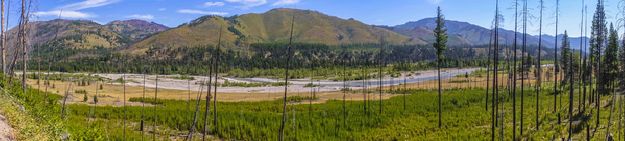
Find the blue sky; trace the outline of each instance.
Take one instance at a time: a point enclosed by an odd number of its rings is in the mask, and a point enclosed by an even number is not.
[[[326,14],[346,18],[353,18],[368,24],[383,25],[396,25],[425,18],[434,16],[436,6],[441,6],[448,20],[464,21],[485,27],[489,27],[494,15],[494,0],[36,0],[33,14],[36,20],[48,20],[57,18],[61,10],[63,19],[77,19],[92,20],[103,24],[114,20],[135,19],[141,19],[155,22],[174,27],[204,15],[216,15],[229,16],[248,13],[261,13],[271,9],[281,7],[316,10]],[[572,36],[579,36],[579,29],[582,0],[561,0],[561,24],[560,33],[567,29]],[[555,0],[547,0],[545,3],[544,34],[555,34]],[[501,11],[505,19],[503,27],[507,29],[513,29],[514,15],[513,0],[501,0]],[[538,8],[539,0],[528,0],[529,12],[535,17],[530,19],[530,23],[528,31],[532,34],[538,34]],[[613,22],[618,13],[618,2],[614,0],[606,0],[608,20]],[[586,0],[591,18],[594,11],[596,0]],[[18,9],[18,0],[11,0],[15,8],[11,11]],[[17,12],[13,12],[13,17],[17,17]]]

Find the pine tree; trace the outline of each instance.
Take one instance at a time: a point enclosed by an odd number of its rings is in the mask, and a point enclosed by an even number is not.
[[[618,40],[618,34],[616,30],[614,28],[612,24],[610,24],[610,30],[608,40],[608,45],[605,51],[605,54],[603,60],[605,67],[604,74],[602,75],[606,85],[607,85],[607,88],[606,88],[608,92],[612,92],[612,90],[614,86],[614,82],[616,81],[618,68],[618,62],[617,58],[619,45]]]
[[[619,70],[617,74],[618,76],[618,91],[621,93],[625,93],[625,36],[624,36],[622,41],[623,41],[619,49],[618,61],[620,72]]]
[[[616,94],[617,93],[613,92],[614,81],[616,81],[616,75],[618,68],[617,60],[618,48],[618,35],[612,24],[610,24],[609,34],[608,39],[608,45],[606,49],[604,59],[603,59],[605,66],[606,67],[603,75],[601,76],[606,77],[602,80],[606,81],[608,92],[612,92],[611,106],[608,118],[608,125],[606,134],[607,133],[611,133],[610,130],[612,123],[612,114],[614,110],[614,108],[616,104]],[[613,136],[609,135],[607,136],[610,138]]]
[[[603,94],[605,90],[604,88],[604,84],[601,79],[602,70],[601,65],[601,51],[605,44],[607,37],[606,17],[605,16],[603,0],[599,0],[597,4],[596,10],[593,19],[591,29],[591,36],[590,40],[591,50],[590,57],[592,69],[594,73],[596,90],[594,92],[594,98],[596,111],[596,129],[599,125],[600,105],[600,94]]]
[[[573,78],[573,71],[572,66],[571,68],[573,62],[572,57],[570,46],[570,44],[567,31],[566,30],[563,36],[562,51],[563,51],[562,60],[566,60],[567,61],[563,61],[563,65],[567,66],[569,67],[564,67],[567,75],[566,76],[564,80],[568,81],[569,91],[569,110],[568,114],[569,120],[568,119],[569,124],[568,133],[568,139],[571,139],[572,135],[572,126],[573,98],[573,82],[572,84]],[[568,55],[565,55],[565,51],[566,53]],[[564,83],[563,86],[565,85]]]
[[[561,81],[561,88],[567,86],[565,85],[569,85],[568,81],[569,79],[568,72],[569,68],[571,68],[568,58],[571,56],[572,56],[572,50],[571,52],[570,44],[568,40],[567,39],[565,43],[564,37],[563,39],[561,53],[560,53],[562,58],[560,61],[561,66],[562,70],[567,74],[565,75],[564,75]]]
[[[579,99],[578,106],[578,112],[581,113],[582,113],[585,108],[585,95],[582,95],[582,88],[585,83],[584,82],[584,76],[583,61],[583,57],[584,51],[583,53],[584,42],[584,38],[580,38],[580,42],[579,47],[580,47],[579,54],[580,61],[579,63],[580,65],[578,75],[579,75],[578,78],[582,81],[578,81],[578,86],[579,84],[578,91],[579,96],[578,101]],[[580,37],[584,37],[583,33],[584,27],[584,16],[581,16],[580,29]],[[581,15],[584,15],[585,10],[583,8],[585,4],[585,0],[582,0],[582,6]]]
[[[442,124],[442,120],[441,122],[442,116],[442,94],[441,85],[442,87],[440,72],[442,61],[444,58],[443,54],[446,49],[447,37],[444,18],[440,7],[438,7],[437,10],[436,26],[434,30],[434,36],[436,37],[436,41],[433,45],[436,50],[437,60],[438,82],[438,127],[441,128]]]

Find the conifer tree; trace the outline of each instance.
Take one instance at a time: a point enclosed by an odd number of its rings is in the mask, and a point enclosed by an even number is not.
[[[618,35],[612,24],[610,24],[610,30],[608,40],[608,45],[605,51],[604,57],[603,60],[605,68],[603,76],[603,81],[604,79],[606,86],[607,84],[607,92],[612,92],[614,85],[615,80],[616,82],[618,67],[618,62],[617,58],[619,45],[618,40]]]
[[[437,10],[436,27],[434,30],[434,36],[436,37],[436,41],[433,45],[436,50],[437,60],[438,83],[438,127],[441,128],[442,124],[442,120],[441,122],[442,116],[442,94],[441,85],[442,87],[440,72],[442,61],[444,58],[443,54],[446,49],[447,37],[444,18],[440,7],[438,7]]]
[[[594,75],[591,76],[595,78],[594,80],[595,84],[594,97],[596,111],[596,129],[599,125],[600,109],[600,95],[604,93],[604,85],[601,79],[602,70],[601,65],[601,52],[607,41],[607,34],[606,19],[603,0],[599,0],[593,18],[591,29],[591,34],[590,43],[591,47],[590,56],[591,64]]]

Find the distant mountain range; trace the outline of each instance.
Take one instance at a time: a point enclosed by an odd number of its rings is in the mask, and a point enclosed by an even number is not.
[[[394,44],[426,44],[426,42],[419,40],[412,40],[407,37],[392,31],[363,23],[352,19],[343,19],[333,16],[329,16],[319,12],[308,10],[286,9],[282,8],[280,9],[274,9],[264,13],[258,14],[247,14],[229,17],[211,16],[205,16],[179,26],[170,30],[162,32],[146,39],[129,47],[134,52],[145,50],[149,47],[190,47],[216,43],[218,39],[219,29],[223,29],[222,38],[223,43],[227,46],[243,46],[253,43],[280,42],[288,42],[292,20],[294,17],[294,41],[304,43],[317,43],[331,45],[346,44],[377,43],[381,40]]]
[[[99,47],[106,48],[116,48],[130,45],[152,35],[169,29],[169,27],[152,22],[137,20],[113,21],[107,24],[102,25],[92,21],[82,20],[58,20],[44,21],[38,21],[29,23],[29,44],[36,45],[48,45],[52,43],[61,45],[68,48],[76,48],[87,49]],[[17,28],[9,30],[9,45],[14,44],[17,33]]]
[[[448,44],[452,46],[464,46],[487,45],[491,40],[489,37],[492,33],[490,29],[464,22],[446,20],[445,23],[449,37]],[[411,22],[391,27],[384,27],[386,28],[414,39],[420,39],[430,43],[434,42],[433,30],[436,26],[435,22],[435,18],[428,18],[417,21]],[[502,44],[514,44],[515,33],[516,32],[504,29],[499,29],[499,42]],[[543,34],[542,41],[542,45],[553,49],[555,45],[555,36]],[[527,45],[538,45],[539,36],[536,36],[527,34]],[[572,48],[579,48],[581,38],[577,37],[571,37],[570,40]],[[522,33],[517,32],[517,42],[520,46],[522,43]],[[558,40],[562,39],[562,35],[558,35]],[[562,44],[559,40],[557,44]]]
[[[138,20],[115,21],[102,25],[91,21],[79,20],[62,20],[40,21],[31,23],[30,44],[43,44],[57,42],[67,47],[78,48],[92,48],[96,47],[111,48],[124,48],[124,50],[136,53],[141,53],[151,47],[167,47],[171,48],[186,47],[217,44],[219,29],[223,29],[222,38],[224,45],[233,47],[244,46],[254,43],[281,42],[287,42],[291,25],[291,20],[295,16],[294,33],[294,41],[302,43],[314,43],[332,45],[378,43],[382,41],[389,44],[405,44],[424,45],[431,44],[434,40],[432,32],[435,26],[433,17],[394,26],[381,26],[369,25],[354,19],[345,19],[324,14],[318,11],[280,8],[261,13],[255,13],[239,15],[229,17],[213,16],[204,16],[174,28],[170,28],[157,23]],[[446,24],[450,46],[469,46],[487,45],[490,40],[491,29],[486,28],[465,22],[447,20]],[[499,39],[501,44],[513,44],[515,31],[501,29]],[[554,48],[554,36],[544,35],[542,41],[544,47]],[[527,35],[527,41],[529,45],[537,45],[539,36]],[[579,42],[581,38],[570,38],[572,48],[579,48]],[[522,34],[517,32],[519,45],[521,44]],[[12,29],[9,34],[14,34],[16,30]]]

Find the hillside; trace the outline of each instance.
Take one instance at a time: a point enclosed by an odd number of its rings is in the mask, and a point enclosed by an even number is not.
[[[117,21],[113,21],[105,25],[104,26],[110,30],[111,30],[120,34],[125,37],[129,38],[133,41],[139,41],[152,35],[159,32],[169,29],[168,27],[157,23],[144,21],[142,20],[130,19],[132,20]]]
[[[67,48],[89,49],[98,47],[107,48],[115,48],[125,46],[138,41],[155,33],[163,31],[168,28],[159,24],[138,20],[114,21],[106,25],[102,25],[92,21],[82,20],[58,20],[44,21],[37,21],[29,24],[30,29],[29,36],[29,44],[36,45],[52,45],[49,43],[58,43]],[[17,28],[14,28],[9,31],[9,43],[12,44],[17,36],[12,36],[16,34]]]
[[[288,40],[291,23],[291,18],[295,16],[294,29],[294,41],[302,43],[320,43],[328,45],[348,44],[379,43],[381,39],[391,44],[428,44],[424,41],[419,39],[411,40],[407,37],[386,29],[368,25],[353,19],[342,19],[337,17],[326,15],[317,11],[290,9],[274,9],[264,13],[256,14],[246,14],[238,16],[225,17],[215,16],[205,16],[197,19],[173,29],[157,34],[133,45],[129,49],[136,53],[143,53],[148,47],[186,47],[213,44],[217,42],[219,28],[224,28],[223,32],[222,41],[227,45],[245,46],[247,44],[265,42],[287,42]]]
[[[491,33],[491,29],[483,27],[466,22],[455,21],[451,20],[446,20],[445,22],[449,38],[448,44],[452,46],[468,46],[487,45],[490,40],[489,36]],[[434,42],[433,31],[436,25],[434,18],[426,18],[424,19],[386,28],[415,39],[423,40],[429,43]],[[513,44],[515,32],[510,30],[500,29],[500,43],[505,44]],[[554,36],[548,35],[543,35],[542,43],[545,47],[554,48],[555,44]],[[539,37],[537,36],[527,34],[527,41],[529,45],[538,45]],[[572,48],[579,49],[579,42],[581,38],[577,37],[571,37],[570,39]],[[522,37],[523,33],[517,33],[518,43],[521,44]],[[558,35],[560,38],[562,35]],[[557,39],[561,41],[561,38]]]

